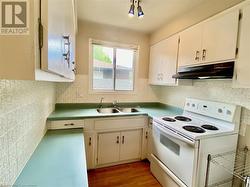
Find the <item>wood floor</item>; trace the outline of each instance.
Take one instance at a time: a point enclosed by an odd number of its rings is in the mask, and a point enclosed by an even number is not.
[[[139,162],[127,164],[105,168],[98,169],[89,171],[88,173],[89,183],[89,187],[161,187],[161,186],[158,182],[152,175],[150,172],[149,162],[145,161],[141,161],[143,162]]]

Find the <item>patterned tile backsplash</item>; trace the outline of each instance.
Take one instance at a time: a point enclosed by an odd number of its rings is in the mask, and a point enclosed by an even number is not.
[[[155,93],[158,88],[154,87],[150,87],[148,84],[148,79],[137,79],[135,83],[135,91],[132,93],[94,93],[90,91],[89,86],[89,80],[88,75],[78,75],[76,76],[76,80],[73,84],[71,83],[58,83],[57,86],[57,103],[91,103],[91,102],[95,103],[100,101],[100,98],[104,97],[104,102],[111,102],[115,100],[118,100],[118,102],[138,102],[142,101],[147,102],[154,101],[158,101],[158,98],[157,98]]]
[[[55,102],[55,89],[56,87],[54,83],[39,82],[31,81],[18,81],[0,80],[0,186],[3,185],[9,186],[13,185],[17,177],[22,170],[46,131],[46,117],[53,111]]]

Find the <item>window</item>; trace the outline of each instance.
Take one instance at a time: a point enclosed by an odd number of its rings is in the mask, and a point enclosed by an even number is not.
[[[92,76],[92,86],[93,90],[106,91],[130,91],[134,90],[134,63],[137,51],[133,48],[129,48],[115,47],[110,45],[106,45],[97,43],[92,43]]]

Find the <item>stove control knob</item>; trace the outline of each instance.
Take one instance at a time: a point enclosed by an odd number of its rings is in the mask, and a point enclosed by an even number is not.
[[[223,111],[220,107],[218,110],[218,113],[223,113]]]

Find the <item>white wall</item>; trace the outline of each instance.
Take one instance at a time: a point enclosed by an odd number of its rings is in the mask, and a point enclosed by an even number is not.
[[[16,81],[0,80],[0,186],[12,186],[20,172],[21,172],[27,162],[46,131],[46,119],[50,113],[54,110],[55,100],[55,85],[52,83],[29,81]]]
[[[121,102],[138,101],[155,101],[159,100],[155,97],[154,89],[148,85],[148,78],[149,56],[149,37],[147,34],[126,29],[112,26],[88,22],[80,21],[79,24],[79,29],[76,41],[77,41],[77,75],[75,83],[64,83],[58,84],[57,89],[57,103],[68,103],[99,102],[101,97],[105,98],[104,102],[111,102],[114,100],[118,100]],[[106,94],[101,93],[95,94],[90,93],[89,87],[89,80],[90,76],[89,71],[89,38],[100,40],[128,44],[139,45],[139,58],[136,66],[137,66],[135,85],[135,92],[131,94],[112,93]]]

